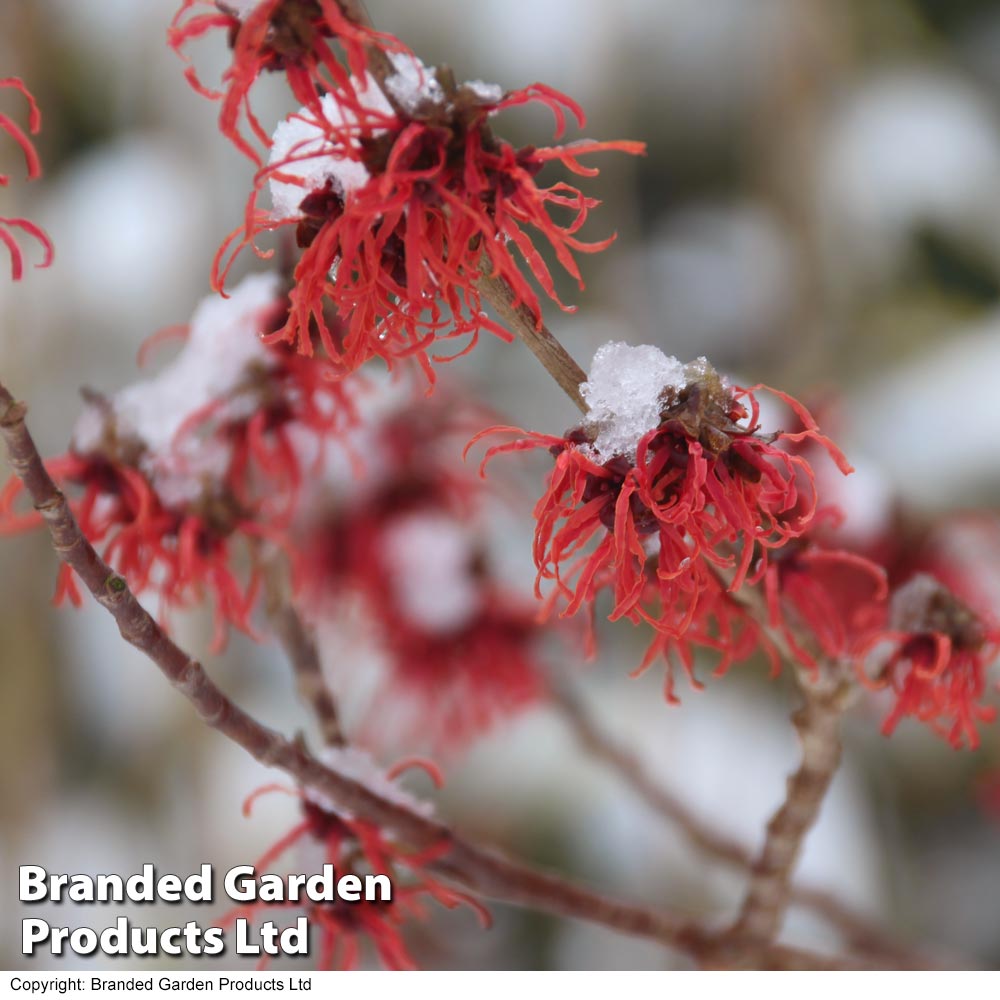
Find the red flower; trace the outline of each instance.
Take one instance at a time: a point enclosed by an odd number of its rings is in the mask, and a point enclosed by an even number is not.
[[[347,874],[388,874],[393,886],[392,901],[363,901],[347,904],[312,902],[305,904],[307,919],[319,929],[320,944],[317,968],[324,970],[348,970],[358,967],[363,942],[370,943],[384,968],[396,970],[417,968],[405,944],[402,930],[407,921],[426,919],[426,903],[435,902],[450,910],[463,905],[474,910],[485,928],[491,924],[488,912],[470,897],[444,886],[426,871],[425,866],[449,846],[445,843],[417,854],[407,852],[370,823],[345,817],[311,795],[291,792],[301,797],[303,819],[253,865],[258,874],[267,871],[296,844],[309,841],[323,847],[322,863],[332,864],[337,877]],[[259,910],[289,904],[259,902],[229,912],[221,921],[222,927],[241,917],[251,917]],[[244,805],[244,815],[248,815],[255,800],[262,794],[273,791],[291,791],[280,786],[266,786],[249,797]],[[398,775],[410,762],[404,762],[391,770],[390,776]],[[258,967],[265,967],[269,960],[265,955]],[[357,754],[349,750],[338,753]]]
[[[862,682],[874,690],[890,689],[896,697],[895,705],[883,723],[883,732],[889,736],[904,717],[913,717],[927,724],[958,749],[966,742],[972,749],[979,746],[978,724],[992,722],[996,717],[996,709],[982,703],[987,691],[987,670],[1000,654],[1000,628],[980,616],[931,575],[919,574],[895,591],[888,609],[886,628],[872,632],[858,649],[858,669]],[[873,672],[869,662],[875,649],[888,645],[890,649]]]
[[[24,258],[16,236],[18,231],[25,233],[39,243],[43,252],[42,261],[36,266],[40,268],[48,267],[52,263],[54,252],[52,244],[46,233],[36,224],[24,218],[0,218],[0,242],[7,247],[11,260],[12,280],[19,281],[23,275]],[[22,150],[26,162],[28,181],[41,177],[41,163],[32,141],[19,125],[6,115],[0,113],[0,131],[8,133]],[[29,103],[29,131],[31,135],[37,134],[41,127],[41,114],[33,97],[19,78],[6,78],[0,80],[0,89],[13,88],[20,92]],[[0,174],[0,188],[9,184],[9,176]]]
[[[169,508],[163,503],[148,480],[134,467],[100,456],[82,456],[71,452],[46,463],[47,470],[64,487],[79,487],[83,495],[70,503],[84,536],[101,549],[103,557],[122,575],[135,592],[153,588],[160,597],[164,616],[173,608],[198,606],[208,591],[215,600],[213,649],[223,646],[228,623],[252,634],[250,619],[262,577],[256,563],[243,581],[230,568],[234,563],[234,546],[237,538],[281,540],[268,528],[254,522],[223,494],[205,495],[198,504],[185,509]],[[42,525],[40,514],[15,515],[12,505],[24,490],[19,480],[14,477],[0,494],[0,534],[11,534]],[[76,607],[83,603],[70,567],[61,565],[55,596],[57,604],[68,598]]]
[[[824,548],[803,536],[771,555],[764,579],[769,625],[780,630],[790,651],[806,667],[815,668],[820,654],[837,661],[850,657],[859,637],[880,612],[879,608],[888,596],[888,586],[884,569],[863,556],[845,550]],[[813,642],[811,648],[805,648],[799,637],[807,634]]]
[[[635,402],[635,387],[624,387],[626,407],[645,409],[623,425],[615,414],[591,408],[591,422],[561,438],[537,433],[488,450],[483,465],[498,453],[546,446],[555,457],[555,467],[535,511],[536,594],[545,579],[556,583],[548,605],[565,602],[564,616],[593,605],[600,591],[610,590],[614,604],[609,618],[649,623],[664,636],[653,647],[685,641],[693,635],[704,641],[721,624],[730,662],[729,639],[743,616],[726,602],[726,594],[766,575],[772,553],[806,533],[816,514],[812,471],[805,459],[785,449],[804,438],[821,443],[845,474],[851,470],[842,455],[819,431],[806,410],[788,396],[769,389],[793,409],[804,429],[793,433],[761,434],[755,391],[728,387],[704,360],[685,368],[655,352],[666,371],[673,370],[675,383],[648,385],[652,400]],[[607,375],[601,351],[584,393],[594,397]],[[649,360],[637,354],[655,349],[609,345],[602,352],[632,353],[642,366]],[[634,437],[634,454],[622,454],[624,435]],[[494,428],[485,435],[499,430],[525,433],[515,428]]]
[[[262,72],[283,72],[297,101],[318,115],[321,95],[335,89],[342,104],[351,107],[360,118],[366,111],[353,88],[353,77],[363,77],[367,60],[366,47],[373,46],[387,53],[408,51],[396,38],[353,23],[344,15],[337,0],[233,0],[229,3],[206,0],[184,0],[168,31],[168,44],[186,61],[184,49],[192,41],[218,29],[226,31],[233,55],[231,64],[222,77],[225,88],[221,93],[205,86],[190,63],[184,74],[200,95],[221,100],[220,129],[238,149],[258,164],[260,159],[241,127],[241,117],[245,117],[251,136],[270,147],[270,137],[260,124],[250,105],[250,92]],[[350,72],[339,61],[336,50],[337,42],[345,52]]]
[[[265,347],[259,343],[260,332],[273,327],[288,308],[274,276],[249,277],[229,302],[212,297],[196,313],[190,328],[168,331],[185,337],[185,348],[153,378],[131,385],[107,400],[92,393],[78,423],[70,453],[47,464],[53,477],[82,491],[82,498],[71,502],[82,531],[135,590],[155,590],[165,610],[196,605],[209,593],[215,600],[215,647],[223,645],[228,624],[252,633],[251,617],[260,588],[263,542],[274,544],[298,565],[286,535],[306,480],[323,466],[330,444],[355,420],[348,385],[330,379],[324,366],[306,361],[283,345]],[[0,532],[18,531],[42,523],[38,515],[15,516],[12,505],[23,490],[15,478],[2,494]],[[69,568],[62,567],[56,597],[80,600]],[[238,550],[248,552],[247,569],[239,572]]]
[[[347,635],[375,656],[385,677],[361,718],[364,741],[390,738],[407,749],[418,743],[439,753],[461,749],[495,723],[534,702],[543,690],[537,650],[541,632],[532,603],[515,595],[496,575],[489,552],[490,500],[480,480],[457,460],[459,444],[482,419],[481,412],[459,398],[438,394],[415,409],[391,413],[367,427],[361,458],[368,463],[368,478],[350,484],[343,497],[332,493],[300,526],[308,616],[343,643]],[[355,693],[354,654],[336,668],[336,682]],[[388,734],[384,719],[394,719]]]
[[[716,677],[724,675],[734,664],[744,661],[760,649],[769,658],[774,676],[780,671],[780,659],[777,651],[762,627],[733,596],[719,577],[706,573],[696,604],[686,607],[687,597],[678,597],[669,579],[665,580],[649,569],[642,602],[653,622],[684,622],[683,628],[673,629],[654,627],[652,638],[640,664],[629,676],[636,677],[646,672],[654,663],[661,662],[665,665],[664,697],[671,704],[679,703],[675,690],[676,671],[679,666],[695,691],[705,687],[695,676],[696,658],[699,650],[710,650],[717,657],[712,673]],[[592,636],[591,653],[595,650]]]
[[[613,239],[587,243],[577,236],[597,202],[564,182],[542,187],[535,178],[547,163],[557,160],[574,173],[592,177],[597,172],[580,164],[582,155],[612,149],[637,154],[645,147],[635,142],[583,142],[560,147],[517,149],[492,135],[487,120],[500,110],[536,102],[554,111],[557,139],[562,133],[567,109],[583,124],[582,111],[567,97],[539,84],[508,94],[478,83],[459,85],[444,71],[433,73],[408,56],[394,58],[397,73],[386,84],[394,105],[383,96],[370,76],[350,89],[367,107],[364,117],[335,90],[322,99],[320,112],[306,106],[277,130],[270,165],[259,173],[238,252],[263,232],[294,226],[303,253],[296,268],[290,318],[278,336],[310,355],[314,329],[330,357],[349,371],[378,355],[388,362],[414,355],[432,380],[430,361],[450,359],[429,353],[437,338],[471,337],[461,354],[472,348],[482,328],[510,340],[510,334],[484,316],[478,284],[484,271],[502,278],[541,322],[540,302],[514,252],[550,297],[557,298],[551,274],[531,240],[540,237],[549,244],[561,266],[583,286],[574,253],[603,250]],[[219,250],[214,273],[214,287],[221,288],[233,259],[224,260],[239,231]],[[268,183],[276,206],[273,215],[256,209],[256,199]],[[326,306],[333,305],[347,329],[342,336],[330,327]],[[552,212],[567,214],[561,223]]]
[[[182,451],[222,444],[221,452],[227,456],[223,483],[239,506],[254,512],[254,517],[284,531],[288,528],[300,504],[302,492],[308,478],[321,475],[333,447],[341,447],[341,436],[356,424],[354,395],[362,388],[332,377],[328,366],[307,361],[280,343],[269,348],[270,366],[251,370],[232,397],[217,398],[189,415],[178,431],[174,456],[183,469]],[[242,405],[233,408],[234,397]]]

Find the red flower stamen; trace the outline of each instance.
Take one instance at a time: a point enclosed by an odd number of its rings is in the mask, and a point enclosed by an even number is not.
[[[276,335],[306,354],[312,354],[315,330],[328,356],[348,371],[377,356],[391,362],[414,356],[432,381],[431,361],[447,361],[471,349],[483,329],[509,340],[511,334],[484,315],[478,284],[484,272],[503,280],[541,322],[541,307],[529,276],[557,303],[553,276],[531,240],[538,235],[548,243],[561,267],[583,288],[574,254],[603,251],[614,238],[588,243],[577,235],[597,203],[563,181],[545,188],[535,178],[545,164],[557,159],[575,173],[596,174],[580,165],[578,157],[611,149],[635,155],[644,152],[644,144],[631,142],[585,142],[561,148],[518,150],[491,135],[487,118],[504,108],[537,101],[555,110],[559,131],[564,123],[564,104],[582,121],[577,105],[553,90],[536,86],[509,95],[491,94],[478,85],[457,85],[446,72],[435,75],[416,64],[414,72],[428,75],[423,97],[411,97],[406,110],[386,115],[387,104],[370,76],[349,91],[364,98],[367,110],[362,114],[336,90],[324,97],[319,111],[307,105],[289,120],[300,139],[285,135],[279,152],[257,176],[244,227],[220,247],[213,270],[213,286],[221,290],[236,254],[263,233],[294,226],[303,253],[296,267],[289,320]],[[439,339],[469,338],[467,346],[448,357],[430,352]],[[257,201],[266,184],[281,205],[274,215],[257,209]],[[334,306],[346,329],[331,330],[327,307]],[[552,212],[570,212],[568,222],[557,221]]]
[[[7,248],[11,263],[12,280],[21,281],[24,273],[24,255],[18,239],[18,233],[25,234],[41,246],[42,260],[34,266],[38,268],[49,268],[54,258],[54,250],[51,240],[41,227],[29,220],[18,217],[8,218],[3,216],[0,220],[0,242]],[[12,118],[0,113],[0,132],[6,132],[21,149],[25,159],[28,181],[40,178],[42,170],[40,159],[30,137]],[[12,77],[0,79],[0,89],[9,88],[17,90],[29,103],[29,135],[37,134],[41,127],[41,113],[34,98],[20,79]],[[0,174],[0,187],[8,186],[10,180],[9,175]]]
[[[887,627],[871,631],[856,650],[860,681],[873,690],[891,689],[897,702],[883,723],[883,732],[889,736],[906,716],[922,721],[958,749],[966,744],[975,750],[980,741],[977,725],[995,721],[997,710],[982,703],[987,691],[987,670],[1000,654],[1000,628],[980,616],[935,578],[920,573],[896,591],[888,608]],[[890,651],[873,672],[870,662],[874,650],[888,646]]]
[[[300,104],[319,114],[321,95],[336,89],[340,101],[361,115],[365,109],[353,89],[353,79],[365,76],[368,46],[386,52],[407,53],[406,47],[393,37],[353,23],[345,16],[336,0],[256,0],[242,16],[232,6],[212,0],[184,0],[168,31],[168,44],[188,64],[184,75],[193,88],[204,97],[221,101],[220,130],[243,153],[259,165],[261,158],[250,142],[255,139],[268,148],[272,142],[251,108],[250,95],[255,83],[264,72],[284,72],[290,89]],[[233,60],[223,75],[223,91],[217,91],[204,85],[184,51],[192,41],[220,30],[227,33]],[[340,63],[336,50],[338,43],[346,55],[349,69]]]
[[[844,474],[851,470],[839,450],[820,433],[805,408],[782,393],[773,393],[792,407],[805,430],[788,433],[760,434],[756,391],[728,387],[704,360],[683,370],[682,385],[660,387],[652,407],[660,409],[657,426],[640,433],[632,455],[600,455],[593,442],[601,440],[597,425],[584,426],[561,438],[536,433],[488,449],[482,467],[498,454],[540,447],[551,450],[556,464],[535,510],[536,595],[547,580],[555,585],[547,607],[564,604],[563,616],[593,606],[600,592],[610,590],[613,602],[610,618],[650,623],[661,635],[650,648],[656,653],[676,649],[687,672],[691,671],[690,639],[724,650],[723,670],[735,655],[732,641],[737,632],[747,641],[734,643],[740,653],[749,652],[760,635],[754,625],[741,626],[742,612],[726,603],[726,592],[766,577],[772,553],[805,534],[817,509],[812,469],[803,457],[786,450],[787,443],[809,439],[824,447]],[[516,428],[493,428],[476,437],[499,432],[524,434]],[[725,644],[711,640],[714,629],[729,636]]]

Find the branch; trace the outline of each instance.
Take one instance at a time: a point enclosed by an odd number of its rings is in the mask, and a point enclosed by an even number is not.
[[[113,616],[124,639],[146,655],[190,702],[202,720],[248,752],[259,763],[282,770],[303,787],[314,789],[332,800],[339,809],[364,818],[418,851],[434,848],[442,852],[428,867],[468,889],[493,899],[600,924],[621,932],[649,938],[669,947],[696,955],[709,952],[713,942],[703,929],[681,917],[612,900],[557,877],[530,868],[462,840],[445,825],[423,817],[381,797],[324,765],[300,746],[258,722],[229,699],[208,676],[201,664],[176,645],[135,598],[124,579],[110,568],[81,533],[67,501],[46,470],[24,420],[26,409],[0,384],[0,432],[6,443],[11,464],[44,520],[58,556],[76,572],[96,600]],[[795,960],[822,964],[823,960],[795,955]]]
[[[286,603],[270,613],[272,624],[294,672],[300,697],[312,710],[318,722],[324,745],[339,747],[345,745],[346,740],[341,726],[337,704],[324,678],[318,653],[314,639],[291,603]]]
[[[751,882],[741,911],[729,934],[752,954],[775,940],[792,895],[792,874],[806,836],[816,820],[841,758],[840,717],[846,705],[847,685],[822,673],[816,680],[801,677],[804,705],[791,718],[801,740],[802,758],[799,768],[788,780],[786,799],[768,823],[764,846],[753,864]]]
[[[677,827],[697,850],[735,870],[750,871],[754,865],[753,853],[737,840],[719,832],[660,782],[651,776],[637,756],[603,730],[580,697],[565,684],[555,680],[550,686],[551,700],[582,747],[614,771],[635,794],[661,816]],[[881,927],[842,901],[834,894],[818,887],[793,884],[790,889],[789,902],[822,916],[842,934],[850,949],[891,959],[898,967],[921,968],[928,964],[923,956],[889,937]]]
[[[588,380],[586,374],[541,319],[536,317],[526,304],[518,301],[508,283],[502,278],[491,275],[492,265],[487,256],[483,255],[480,263],[481,275],[476,281],[476,285],[481,294],[494,308],[504,321],[521,339],[578,409],[586,415],[588,408],[580,392],[580,385]]]

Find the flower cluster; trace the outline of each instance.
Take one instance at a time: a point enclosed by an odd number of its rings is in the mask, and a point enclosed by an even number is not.
[[[578,162],[582,155],[609,149],[640,153],[641,144],[584,142],[562,147],[517,149],[491,135],[487,120],[501,110],[530,102],[540,102],[555,112],[559,138],[567,108],[583,123],[582,112],[566,97],[539,85],[510,94],[478,82],[458,85],[447,72],[435,72],[405,56],[396,59],[397,74],[389,78],[384,93],[370,75],[354,87],[372,113],[362,120],[341,104],[337,92],[324,97],[320,115],[304,107],[276,131],[269,166],[261,172],[250,206],[244,244],[264,232],[293,226],[303,253],[297,265],[289,319],[279,336],[308,353],[315,327],[328,353],[351,371],[375,355],[387,360],[416,355],[431,378],[429,351],[438,339],[468,336],[471,349],[481,328],[510,337],[483,313],[479,286],[485,273],[502,280],[540,322],[539,299],[514,255],[516,251],[547,295],[557,299],[553,278],[532,238],[546,240],[561,266],[582,285],[573,253],[600,251],[612,241],[586,242],[577,235],[597,202],[563,181],[540,187],[535,176],[554,159],[578,174],[594,174]],[[331,304],[347,329],[338,342],[324,311]],[[271,213],[256,209],[256,198],[266,183],[274,206]],[[220,253],[215,282],[221,287],[227,268]],[[553,208],[567,215],[562,222],[552,216]],[[382,116],[382,124],[373,128],[371,115]],[[399,95],[394,104],[385,93]]]
[[[476,913],[484,927],[490,926],[490,914],[470,897],[441,884],[427,870],[427,865],[449,846],[445,843],[418,853],[409,852],[373,825],[345,814],[313,792],[290,792],[300,798],[302,819],[254,864],[256,872],[268,872],[292,847],[322,852],[318,864],[332,864],[338,877],[348,874],[387,874],[393,886],[392,902],[362,901],[348,905],[322,902],[308,904],[307,918],[319,935],[317,967],[322,970],[348,970],[358,968],[364,944],[370,945],[382,966],[390,970],[416,969],[403,937],[403,929],[408,920],[425,919],[429,902],[451,909],[464,905]],[[377,773],[374,783],[382,793],[421,813],[427,805],[395,787],[394,780],[408,765],[406,760],[389,771],[390,778]],[[358,750],[333,748],[325,753],[325,761],[335,769],[357,771],[359,763],[370,773],[375,763]],[[259,902],[229,912],[222,920],[223,926],[241,917],[252,918],[259,910],[282,904]],[[249,797],[244,806],[244,815],[249,815],[253,804],[264,793],[289,790],[279,786],[266,786]],[[260,968],[269,961],[265,955]]]
[[[417,740],[438,753],[460,748],[486,731],[491,723],[526,706],[542,693],[537,649],[540,631],[532,601],[523,599],[496,571],[489,544],[493,510],[478,478],[456,460],[460,445],[484,414],[454,394],[442,392],[413,410],[389,402],[380,418],[364,421],[364,439],[354,449],[365,457],[367,476],[350,482],[350,491],[333,489],[301,524],[306,592],[303,606],[331,650],[349,634],[358,640],[351,653],[332,665],[338,687],[349,692],[365,682],[355,673],[360,649],[369,647],[383,678],[361,723],[359,738],[366,742],[395,738],[410,746]]]
[[[859,673],[864,684],[875,690],[890,689],[896,701],[883,725],[883,731],[890,735],[904,716],[921,720],[959,749],[965,743],[974,748],[979,745],[978,724],[994,721],[997,709],[982,703],[987,690],[987,669],[1000,655],[1000,627],[977,613],[935,577],[921,572],[893,591],[883,628],[874,630],[859,651]]]
[[[27,100],[29,107],[28,134],[13,119],[0,112],[0,131],[8,134],[19,147],[25,158],[28,180],[33,180],[41,177],[41,164],[36,150],[29,135],[37,134],[41,127],[41,115],[35,100],[22,81],[17,78],[0,78],[0,89],[14,89]],[[43,253],[42,260],[37,266],[41,268],[48,267],[53,259],[53,247],[48,235],[35,223],[22,217],[0,217],[0,242],[6,246],[10,256],[12,277],[14,281],[22,280],[24,268],[24,256],[17,239],[17,232],[24,233],[38,243]],[[9,176],[0,174],[0,188],[9,185]]]
[[[792,448],[806,439],[820,444],[844,474],[852,469],[802,406],[786,395],[769,390],[793,410],[802,430],[762,434],[756,391],[731,387],[704,358],[686,366],[653,348],[611,343],[600,349],[582,393],[589,406],[588,421],[562,438],[536,433],[488,449],[484,464],[499,453],[541,447],[549,448],[556,462],[537,507],[534,549],[539,595],[543,580],[555,583],[549,605],[564,604],[564,616],[594,605],[602,591],[612,594],[611,620],[623,618],[652,625],[656,633],[645,666],[658,654],[674,650],[690,675],[695,645],[716,648],[723,654],[720,670],[755,647],[763,635],[732,596],[744,583],[763,580],[774,563],[773,553],[805,535],[815,519],[817,504],[811,465]],[[772,573],[772,588],[781,579]]]
[[[287,305],[276,276],[249,277],[229,301],[212,298],[201,305],[186,331],[184,348],[156,377],[135,383],[107,399],[90,391],[69,452],[47,464],[53,477],[83,494],[72,505],[83,532],[136,591],[153,590],[159,595],[163,610],[193,605],[209,593],[215,601],[215,647],[223,644],[228,624],[252,632],[251,616],[261,584],[262,547],[269,543],[290,553],[286,534],[309,468],[303,466],[305,454],[313,467],[322,460],[326,446],[353,418],[346,387],[322,376],[322,370],[284,348],[263,346],[260,336],[280,322]],[[0,502],[0,531],[11,532],[41,523],[37,514],[14,514],[21,483],[12,479]],[[70,570],[63,566],[56,596],[81,601]]]
[[[415,356],[432,382],[431,360],[449,360],[430,352],[440,338],[470,338],[461,353],[471,349],[483,329],[509,340],[510,334],[484,314],[480,285],[488,277],[505,285],[516,306],[523,306],[541,324],[540,302],[529,276],[557,303],[555,280],[534,241],[546,242],[561,267],[583,287],[575,253],[600,251],[614,240],[586,241],[579,234],[597,201],[564,181],[541,185],[536,178],[553,161],[575,174],[592,177],[597,171],[581,164],[581,157],[600,151],[644,152],[642,143],[583,141],[561,146],[517,148],[493,135],[488,120],[503,110],[533,103],[549,108],[556,119],[555,139],[562,138],[568,112],[583,126],[583,111],[567,97],[539,83],[511,93],[481,81],[459,84],[449,70],[426,67],[397,40],[364,27],[335,0],[259,0],[236,9],[222,3],[203,13],[204,0],[185,0],[171,31],[172,44],[180,52],[190,40],[220,27],[228,31],[234,54],[224,95],[211,92],[188,74],[200,91],[223,99],[221,129],[246,153],[257,158],[237,124],[244,110],[253,132],[270,151],[269,163],[258,172],[245,223],[219,248],[212,283],[221,291],[235,256],[264,233],[291,228],[303,252],[296,266],[288,320],[274,336],[311,355],[317,335],[327,355],[349,372],[376,356],[388,363]],[[269,136],[249,108],[248,93],[261,72],[282,70],[302,106]],[[336,42],[345,50],[347,65],[339,63],[331,46]],[[258,199],[268,189],[273,209],[258,208]]]

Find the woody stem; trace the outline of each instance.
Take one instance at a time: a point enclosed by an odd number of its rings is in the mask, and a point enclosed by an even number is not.
[[[626,786],[663,818],[679,829],[697,851],[733,869],[755,872],[757,858],[740,841],[717,830],[662,782],[651,775],[632,751],[604,729],[579,694],[559,678],[553,677],[550,684],[552,702],[581,747],[595,759],[614,771]],[[921,955],[895,941],[878,926],[825,889],[808,885],[790,884],[788,902],[819,915],[840,931],[851,946],[891,959],[900,966],[919,967],[926,962]]]
[[[342,747],[347,743],[340,721],[338,707],[323,675],[318,651],[314,638],[294,607],[288,602],[270,614],[274,629],[293,669],[300,697],[312,710],[318,724],[324,745],[334,747]]]
[[[792,876],[806,836],[815,823],[841,758],[840,719],[845,706],[846,686],[820,677],[815,681],[802,677],[800,685],[805,704],[791,717],[801,743],[801,761],[797,770],[789,777],[785,801],[768,822],[764,845],[753,864],[751,881],[739,915],[730,932],[732,939],[744,947],[749,958],[776,938],[793,893]]]
[[[540,318],[536,319],[530,308],[523,302],[518,301],[509,284],[503,278],[489,274],[492,268],[488,258],[485,254],[480,262],[481,274],[476,283],[477,288],[486,300],[491,304],[507,325],[513,329],[563,391],[581,412],[586,413],[588,408],[581,395],[580,386],[588,379],[585,373]]]

